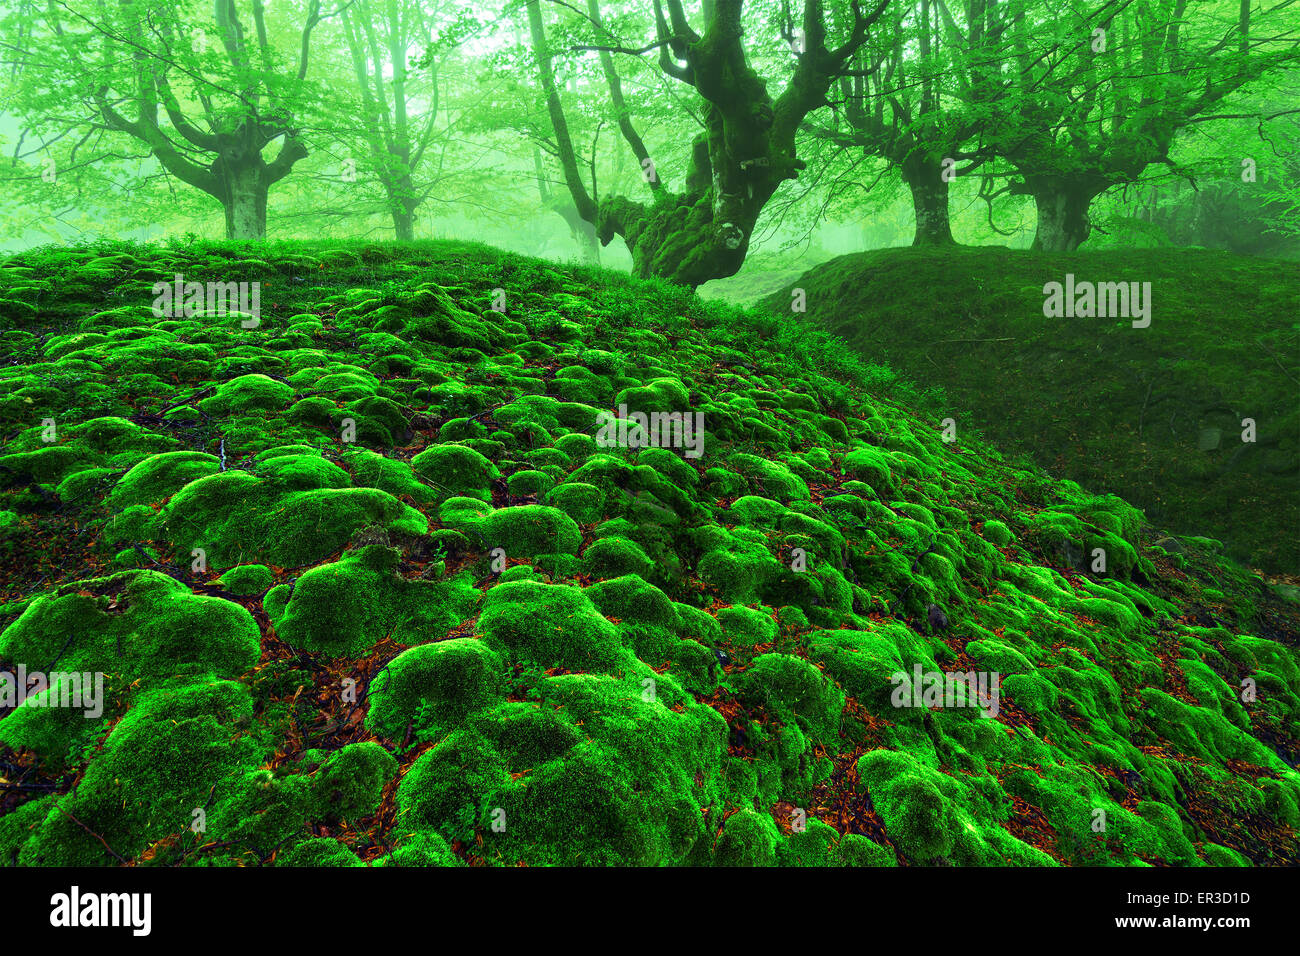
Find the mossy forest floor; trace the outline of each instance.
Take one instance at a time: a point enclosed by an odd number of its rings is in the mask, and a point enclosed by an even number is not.
[[[677,289],[460,244],[339,245],[321,243],[32,250],[0,266],[0,583],[0,664],[6,673],[104,674],[102,714],[51,704],[70,679],[0,716],[0,863],[24,865],[1095,865],[1300,864],[1298,613],[1208,537],[1186,537],[1171,551],[1135,507],[1014,462],[969,436],[948,444],[926,396],[794,320],[707,304]],[[704,415],[704,454],[597,445],[598,413],[617,408]],[[155,317],[151,286],[181,272],[188,281],[262,282],[260,326],[237,314]],[[1001,693],[990,717],[963,695],[898,707],[892,675],[994,673]]]
[[[773,309],[790,312],[796,286],[807,296],[807,315],[867,355],[905,375],[941,387],[949,399],[948,415],[976,426],[1008,454],[1024,453],[1052,474],[1119,495],[1177,534],[1207,535],[1223,541],[1229,554],[1250,566],[1277,575],[1300,575],[1300,269],[1296,263],[1194,249],[1136,249],[1044,254],[996,247],[889,249],[839,257],[813,269],[764,301]],[[1138,329],[1124,317],[1046,317],[1044,284],[1065,282],[1069,273],[1079,282],[1150,283],[1150,326]],[[1242,440],[1245,419],[1253,422],[1253,441]]]

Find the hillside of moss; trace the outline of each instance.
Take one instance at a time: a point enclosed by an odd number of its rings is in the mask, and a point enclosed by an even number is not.
[[[1204,250],[1142,249],[1046,254],[998,247],[893,248],[838,257],[791,281],[763,301],[771,309],[789,314],[797,287],[807,295],[807,316],[845,339],[861,353],[909,377],[941,387],[950,399],[950,416],[976,426],[1005,452],[1025,454],[1049,472],[1124,498],[1175,533],[1213,536],[1247,566],[1278,574],[1300,574],[1300,276],[1295,263]],[[1079,282],[1150,283],[1150,326],[1140,329],[1124,317],[1045,317],[1045,283],[1065,283],[1069,273]],[[1245,419],[1253,421],[1253,435],[1245,436]]]
[[[562,267],[471,245],[224,244],[35,249],[0,264],[0,675],[64,673],[52,687],[0,712],[0,864],[284,866],[641,865],[919,866],[1294,865],[1300,862],[1300,613],[1205,535],[1172,539],[1131,504],[1012,461],[968,436],[948,443],[927,396],[795,320],[708,304],[679,289],[585,267]],[[179,274],[193,281],[261,281],[261,312],[155,316],[151,286]],[[633,447],[601,441],[602,412],[702,413],[703,447]],[[899,699],[897,673],[995,675],[997,706],[964,695]],[[100,714],[57,705],[75,673],[104,675]]]

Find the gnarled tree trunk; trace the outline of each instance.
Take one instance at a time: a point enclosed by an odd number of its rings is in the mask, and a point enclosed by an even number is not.
[[[748,63],[743,43],[742,0],[712,0],[701,7],[707,25],[702,35],[691,28],[680,0],[662,0],[654,9],[661,70],[698,91],[704,102],[704,132],[696,138],[684,191],[670,194],[654,172],[648,182],[655,201],[648,205],[623,196],[599,197],[582,180],[555,78],[539,0],[526,0],[532,42],[564,176],[580,216],[594,224],[602,244],[620,235],[629,248],[637,275],[662,277],[693,288],[707,281],[734,275],[744,262],[759,214],[783,182],[796,178],[805,165],[796,155],[795,134],[806,115],[825,104],[828,88],[843,72],[890,0],[880,0],[870,12],[854,3],[846,41],[832,50],[826,47],[825,11],[820,0],[804,0],[799,59],[789,83],[777,98],[769,95],[765,81]],[[601,46],[603,67],[624,140],[645,169],[653,161],[632,127],[609,55],[611,49],[634,54],[641,51]],[[588,17],[603,32],[597,0],[589,0]],[[784,29],[793,38],[793,22]]]
[[[911,191],[915,217],[915,234],[912,246],[955,244],[950,225],[948,197],[950,184],[944,180],[942,161],[920,154],[914,154],[905,159],[901,165],[902,178]]]
[[[1081,181],[1053,181],[1029,182],[1027,191],[1033,196],[1038,216],[1037,228],[1031,248],[1040,251],[1075,251],[1090,236],[1091,226],[1088,211],[1092,201],[1105,188]]]
[[[97,88],[93,95],[105,124],[146,144],[160,164],[175,177],[217,199],[223,207],[227,239],[265,239],[269,188],[289,174],[294,164],[308,155],[289,108],[268,89],[265,100],[255,107],[261,94],[254,91],[261,86],[279,87],[303,82],[307,74],[310,37],[320,18],[320,0],[310,0],[307,18],[301,34],[299,68],[288,84],[273,83],[270,53],[266,37],[263,3],[252,4],[258,47],[250,48],[236,13],[234,0],[218,0],[215,9],[216,24],[232,68],[256,79],[241,95],[242,103],[234,113],[216,111],[204,100],[208,129],[202,129],[185,114],[167,76],[171,60],[157,57],[140,45],[133,56],[137,63],[136,120],[129,119],[116,108],[107,85]],[[274,160],[267,163],[261,152],[278,138],[282,143]],[[176,21],[163,19],[158,36],[175,37]],[[192,156],[193,149],[214,156],[206,166]],[[160,125],[160,112],[165,114],[172,128],[169,134]],[[261,72],[253,64],[253,52],[260,51]],[[173,135],[188,144],[184,150],[178,148]]]
[[[264,174],[264,163],[257,157],[252,161],[246,158],[238,162],[219,159],[211,166],[219,184],[216,197],[223,206],[227,239],[258,240],[266,238],[266,219],[269,185]]]

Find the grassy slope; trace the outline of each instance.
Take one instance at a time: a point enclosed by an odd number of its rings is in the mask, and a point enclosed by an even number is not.
[[[1028,453],[1042,466],[1093,489],[1123,496],[1178,533],[1211,535],[1247,564],[1273,572],[1300,572],[1300,537],[1288,530],[1300,527],[1300,289],[1295,264],[1200,250],[1134,250],[1044,255],[993,247],[947,250],[893,249],[840,257],[809,272],[766,300],[771,308],[789,312],[792,286],[806,289],[810,314],[873,359],[947,391],[954,417],[969,419],[1005,450]],[[1135,329],[1124,319],[1043,317],[1044,283],[1063,280],[1068,272],[1079,280],[1152,282],[1153,313],[1150,328]],[[1257,443],[1243,445],[1241,420],[1248,417],[1257,422]],[[1201,448],[1203,437],[1213,443],[1213,428],[1220,434],[1216,448]]]
[[[8,260],[0,408],[0,663],[109,675],[103,717],[27,705],[0,718],[0,760],[13,787],[0,792],[0,863],[552,864],[1300,863],[1298,615],[1202,539],[1177,555],[1145,546],[1151,531],[1132,507],[1008,462],[979,442],[945,443],[913,393],[811,329],[591,269],[568,269],[465,244],[38,250]],[[710,436],[702,459],[594,445],[597,408],[701,410]],[[237,316],[160,320],[149,315],[151,282],[180,270],[190,279],[263,280],[261,328],[244,330]],[[912,669],[1001,673],[1001,709],[990,719],[964,707],[894,707],[891,674]],[[1063,566],[1061,556],[1100,546],[1110,557],[1105,575]],[[926,626],[931,601],[946,610],[949,629]],[[489,309],[496,288],[507,290],[507,315]],[[1244,704],[1237,694],[1246,677],[1259,694]]]

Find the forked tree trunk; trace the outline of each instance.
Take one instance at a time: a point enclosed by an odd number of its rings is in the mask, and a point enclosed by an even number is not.
[[[846,39],[833,49],[826,46],[826,18],[821,2],[804,4],[800,57],[786,88],[774,98],[748,60],[743,42],[742,3],[708,0],[700,7],[707,25],[702,33],[694,32],[678,0],[654,8],[662,72],[694,88],[703,101],[702,132],[695,138],[683,192],[671,193],[651,177],[652,204],[635,202],[622,195],[600,196],[583,181],[556,80],[539,0],[526,0],[530,34],[565,183],[582,218],[594,224],[601,244],[621,236],[632,256],[635,275],[661,277],[694,289],[709,280],[733,276],[743,265],[759,215],[780,186],[807,166],[797,155],[796,134],[808,114],[826,104],[828,88],[847,69],[852,56],[866,41],[869,29],[882,15],[889,0],[880,0],[872,10],[854,2]],[[646,171],[659,174],[626,115],[611,59],[602,62],[625,140]],[[600,27],[599,3],[588,4],[588,17]]]

